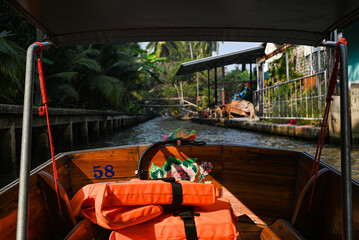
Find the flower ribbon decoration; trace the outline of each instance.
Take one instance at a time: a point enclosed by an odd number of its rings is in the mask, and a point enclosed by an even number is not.
[[[199,168],[195,161],[196,159],[189,158],[183,161],[184,162],[174,157],[170,156],[167,160],[162,169],[154,164],[152,164],[150,171],[150,175],[151,179],[155,179],[167,177],[173,177],[177,180],[184,180],[195,181],[196,176],[198,172],[200,172],[199,179],[200,177],[199,183],[208,175],[212,172],[213,166],[210,162],[202,162]]]
[[[174,140],[183,139],[187,139],[191,141],[194,141],[196,138],[196,132],[197,131],[193,130],[189,133],[183,131],[181,127],[179,127],[173,131],[170,135],[166,135],[163,137],[165,141],[166,140]]]

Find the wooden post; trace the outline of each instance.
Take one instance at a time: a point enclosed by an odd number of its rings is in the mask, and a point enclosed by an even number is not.
[[[250,63],[250,90],[253,91],[253,89],[252,86],[253,88],[252,83],[253,80],[252,75],[252,63]]]
[[[64,142],[66,146],[64,147],[68,150],[73,150],[73,126],[72,122],[70,123],[65,126],[64,133]]]
[[[321,70],[321,58],[320,60],[321,56],[320,55],[321,47],[318,46],[317,49],[318,63],[317,73],[318,72],[322,71]]]
[[[243,73],[246,69],[246,63],[242,63],[242,71]]]
[[[100,133],[102,136],[107,135],[107,120],[102,120],[104,121],[100,122],[100,126],[101,124],[100,129]]]
[[[288,52],[285,53],[286,61],[286,81],[289,81],[289,65]]]
[[[113,121],[113,125],[114,131],[117,131],[119,128],[118,119],[117,118],[115,119],[114,117]]]
[[[98,139],[100,136],[100,121],[96,121],[94,125],[94,130],[96,139]]]
[[[1,166],[0,172],[3,173],[9,172],[11,168],[14,177],[16,176],[17,172],[16,150],[15,135],[15,123],[12,123],[9,130],[1,130],[0,133],[0,168]]]
[[[197,79],[196,78],[197,82],[197,92],[196,101],[196,105],[199,106],[199,100],[200,102],[199,95],[199,74],[197,71],[197,77],[196,75]],[[197,107],[197,111],[199,111],[199,107]]]
[[[254,101],[253,88],[253,83],[252,68],[252,63],[253,62],[249,63],[249,85],[250,89],[249,92],[251,93],[252,97],[252,101],[255,105]]]
[[[183,108],[183,102],[184,104],[183,99],[183,89],[182,80],[180,83],[180,104]]]
[[[89,142],[88,131],[88,125],[87,121],[83,123],[82,122],[80,128],[80,132],[81,142],[87,146],[88,146]]]
[[[225,105],[225,69],[223,65],[222,68],[222,105]]]
[[[33,129],[33,139],[37,139],[35,141],[35,147],[34,151],[36,158],[33,159],[35,164],[39,164],[51,158],[51,152],[49,142],[48,130],[47,127],[39,127],[41,128]]]
[[[111,135],[112,134],[114,129],[113,124],[113,119],[112,118],[106,121],[108,121],[107,125],[108,127],[108,131]]]
[[[218,96],[217,90],[217,86],[218,88],[217,83],[217,67],[213,68],[215,69],[215,87],[214,91],[215,105],[219,104],[218,103],[217,94]]]
[[[92,122],[89,126],[90,140],[95,140],[99,139],[100,135],[100,121],[96,121]]]
[[[210,105],[210,71],[208,68],[208,105]]]
[[[16,151],[16,136],[15,127],[15,123],[12,123],[11,127],[10,128],[10,139],[11,153],[12,171],[15,177],[16,175],[17,177],[17,168]]]

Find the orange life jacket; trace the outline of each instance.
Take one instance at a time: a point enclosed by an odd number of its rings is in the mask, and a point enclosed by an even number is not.
[[[121,229],[130,226],[136,225],[145,222],[154,218],[162,214],[163,210],[162,206],[158,205],[147,205],[143,206],[126,206],[110,207],[106,207],[100,210],[93,207],[81,210],[80,217],[84,217],[90,219],[94,223],[108,229],[115,230]]]
[[[84,217],[88,218],[93,222],[103,227],[115,230],[134,225],[147,221],[160,215],[164,209],[159,205],[165,205],[174,203],[193,206],[200,205],[209,205],[214,204],[219,195],[217,188],[211,184],[203,184],[187,181],[171,182],[167,182],[160,180],[144,180],[135,179],[125,182],[99,183],[87,185],[77,192],[71,201],[72,208],[76,217]],[[179,202],[177,198],[180,198]]]
[[[200,206],[194,207],[194,218],[196,233],[198,240],[233,240],[237,239],[238,233],[235,226],[235,222],[236,218],[233,213],[230,204],[228,200],[221,198],[215,204],[208,206]],[[110,240],[128,240],[132,239],[141,240],[180,240],[187,239],[184,221],[180,216],[176,216],[176,214],[170,213],[165,213],[147,222],[134,226],[129,227],[114,231],[111,233]]]

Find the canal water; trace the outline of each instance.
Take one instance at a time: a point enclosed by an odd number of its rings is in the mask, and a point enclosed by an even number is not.
[[[194,129],[197,133],[197,140],[202,140],[208,143],[219,144],[239,144],[244,145],[286,149],[304,151],[315,155],[317,142],[274,135],[258,132],[254,132],[238,129],[233,129],[196,124],[189,121],[181,121],[168,116],[163,118],[156,118],[134,127],[115,134],[108,138],[91,144],[90,148],[105,147],[123,145],[128,145],[149,144],[163,140],[163,135],[169,135],[176,127],[181,127],[189,132]],[[340,146],[324,145],[323,148],[321,160],[326,162],[340,170]],[[352,150],[352,177],[359,181],[359,148],[357,147]]]
[[[257,132],[253,132],[245,130],[210,126],[193,123],[189,121],[181,121],[171,117],[167,117],[161,118],[159,117],[136,126],[122,131],[92,143],[87,147],[80,147],[77,150],[92,148],[99,148],[126,145],[140,145],[151,144],[157,141],[163,140],[163,136],[169,134],[178,127],[182,127],[186,131],[196,130],[197,134],[197,140],[202,140],[208,143],[219,144],[236,144],[254,146],[286,149],[304,151],[314,155],[316,150],[316,143],[311,141],[280,136]],[[340,170],[340,146],[324,145],[321,160],[326,162]],[[353,179],[359,180],[359,147],[355,147],[352,151],[352,175]],[[0,189],[19,177],[12,173],[1,174],[0,179]]]

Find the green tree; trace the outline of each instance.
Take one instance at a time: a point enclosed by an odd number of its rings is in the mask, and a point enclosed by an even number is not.
[[[235,69],[226,74],[226,102],[228,102],[232,100],[234,95],[239,93],[244,90],[246,82],[247,84],[250,80],[250,74],[248,70],[242,71],[238,70],[238,68]],[[252,101],[252,91],[256,89],[256,84],[252,82],[252,88],[248,93],[245,98],[245,100]],[[252,79],[255,80],[256,78],[254,73],[252,71]]]
[[[177,42],[169,41],[161,41],[159,42],[151,42],[147,44],[146,48],[150,54],[151,53],[153,52],[155,53],[157,57],[167,57],[171,54],[175,53],[178,51],[178,47],[176,43]]]
[[[22,97],[23,89],[23,83],[25,68],[25,50],[12,41],[6,38],[11,36],[10,32],[4,31],[0,33],[0,98],[1,102],[6,103],[18,103]]]
[[[112,45],[80,46],[63,49],[56,49],[49,52],[49,57],[54,56],[52,60],[56,63],[47,66],[49,74],[49,97],[52,101],[52,104],[58,106],[75,106],[84,108],[93,107],[100,109],[128,110],[135,111],[133,106],[135,101],[144,94],[144,90],[148,90],[152,88],[155,82],[159,82],[158,72],[165,71],[157,65],[158,62],[165,61],[165,58],[159,58],[154,54],[149,55],[135,43]]]
[[[270,68],[271,70],[269,78],[273,80],[272,84],[275,82],[280,82],[278,83],[284,82],[287,80],[286,71],[286,54],[288,54],[288,58],[290,59],[293,54],[293,47],[290,47],[284,51],[282,57],[272,62]],[[289,79],[295,79],[300,77],[304,75],[300,73],[295,71],[294,65],[293,61],[289,61]]]
[[[194,47],[198,54],[198,58],[202,58],[210,56],[212,56],[212,52],[217,51],[217,46],[215,41],[201,41],[199,42],[195,42],[195,43]]]
[[[7,31],[13,33],[12,35],[8,36],[8,39],[17,44],[25,49],[36,40],[36,28],[31,23],[15,11],[7,4],[3,1],[0,1],[0,7],[1,11],[0,18],[0,31]]]

